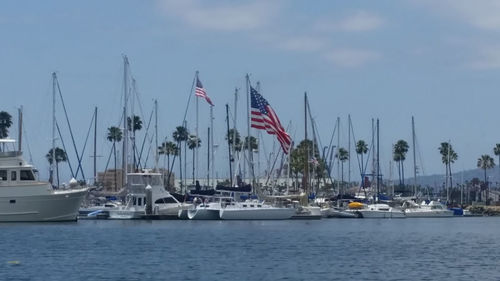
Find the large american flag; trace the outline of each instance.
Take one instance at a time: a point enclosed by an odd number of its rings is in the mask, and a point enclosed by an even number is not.
[[[282,126],[276,114],[267,101],[252,87],[250,87],[251,99],[251,127],[258,129],[266,130],[267,133],[276,135],[279,142],[285,154],[288,154],[291,146],[291,138]]]
[[[196,80],[195,95],[195,96],[204,98],[211,106],[214,106],[213,102],[211,100],[206,93],[206,91],[203,87],[202,83],[201,82],[197,76]]]

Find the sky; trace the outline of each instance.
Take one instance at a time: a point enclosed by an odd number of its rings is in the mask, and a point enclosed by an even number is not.
[[[0,109],[11,113],[15,118],[10,136],[17,137],[17,108],[23,105],[25,132],[24,151],[39,169],[42,178],[47,178],[48,164],[44,156],[51,147],[51,73],[56,71],[79,151],[83,147],[94,108],[99,109],[98,142],[98,170],[103,170],[112,144],[106,140],[107,127],[119,125],[123,87],[123,54],[129,57],[131,73],[136,81],[144,119],[148,119],[156,98],[159,105],[159,136],[171,140],[173,131],[182,121],[196,70],[215,105],[216,170],[219,176],[227,175],[227,149],[224,144],[225,104],[229,103],[233,109],[235,87],[240,93],[237,111],[238,130],[246,131],[245,75],[249,73],[252,84],[261,82],[261,92],[271,105],[296,142],[303,140],[303,95],[307,91],[313,118],[317,123],[322,144],[328,145],[337,117],[341,117],[340,146],[347,147],[347,115],[351,115],[355,138],[371,142],[371,119],[380,119],[380,159],[382,172],[388,177],[392,146],[399,138],[410,142],[410,152],[405,163],[407,176],[412,171],[411,116],[415,119],[419,173],[425,175],[445,173],[438,150],[441,142],[450,141],[458,155],[454,170],[475,169],[479,155],[492,154],[494,145],[500,142],[500,132],[497,125],[500,84],[500,2],[487,0],[354,1],[232,1],[168,0],[146,1],[6,1],[0,2],[0,90]],[[200,136],[205,146],[209,107],[200,101]],[[262,158],[268,157],[276,144],[273,137],[263,134]],[[84,153],[83,164],[87,177],[92,174],[91,142]],[[63,128],[66,147],[72,145],[58,100],[57,119]],[[195,122],[195,108],[193,103],[189,106],[187,122],[193,132]],[[359,178],[354,158],[351,169],[353,180]],[[200,159],[200,173],[204,174],[205,161]],[[69,158],[75,161],[74,152],[68,147]],[[67,168],[62,167],[62,173],[68,175]]]

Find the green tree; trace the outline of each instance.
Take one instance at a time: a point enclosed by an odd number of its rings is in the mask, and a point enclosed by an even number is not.
[[[406,158],[406,154],[408,151],[409,147],[408,143],[404,140],[399,140],[394,144],[393,149],[393,160],[397,162],[398,162],[398,169],[400,186],[404,186],[404,161]]]
[[[303,140],[293,149],[291,153],[290,168],[291,172],[295,175],[297,181],[300,174],[303,176],[305,175],[305,169],[309,167],[310,177],[321,178],[325,176],[326,164],[324,160],[320,157],[318,147],[314,145],[314,152],[312,153],[311,151],[313,144],[311,140],[307,139],[308,140]],[[307,159],[308,166],[306,164],[305,165]],[[314,159],[317,161],[310,161]]]
[[[338,158],[341,163],[341,179],[342,185],[344,182],[344,170],[343,168],[345,160],[346,162],[349,158],[349,152],[345,149],[341,147],[338,151],[336,155],[335,154],[336,158]]]
[[[195,148],[199,148],[201,145],[201,139],[195,135],[189,135],[189,137],[187,141],[188,148],[191,150],[192,150],[192,157],[193,157],[192,161],[193,165],[192,173],[193,183],[195,179]]]
[[[51,166],[54,161],[53,157],[55,158],[56,169],[57,181],[57,186],[59,186],[60,185],[58,164],[61,162],[66,162],[67,160],[67,156],[66,152],[62,149],[58,147],[56,147],[54,151],[52,147],[46,155],[46,157],[48,161]],[[50,181],[52,183],[53,183],[53,179],[52,172],[51,170]],[[54,152],[54,156],[53,154],[53,150]]]
[[[365,141],[361,140],[359,140],[356,144],[356,148],[355,150],[357,154],[361,156],[361,173],[364,173],[364,162],[363,157],[368,151],[368,146]]]
[[[233,150],[238,152],[241,151],[242,147],[242,143],[241,139],[240,134],[236,129],[229,129],[228,133],[226,134],[225,139],[231,147],[234,144]],[[234,138],[234,142],[233,144],[233,140]]]
[[[253,151],[258,149],[258,142],[256,138],[252,136],[248,137],[249,136],[245,137],[243,145],[243,149]]]
[[[122,139],[122,132],[120,128],[113,126],[108,128],[107,140],[111,142],[113,146],[112,146],[114,157],[114,176],[115,190],[117,190],[117,171],[116,150],[116,142],[120,142]]]
[[[446,172],[446,178],[450,178],[450,187],[453,187],[451,174],[452,176],[451,164],[455,162],[458,158],[458,154],[454,151],[452,146],[450,143],[446,142],[442,142],[439,148],[439,152],[441,155],[443,164],[445,164]]]
[[[477,162],[477,167],[483,169],[484,171],[484,182],[486,190],[486,203],[488,206],[489,202],[489,184],[487,178],[487,172],[486,174],[487,169],[491,169],[495,166],[494,159],[490,156],[486,154],[485,155],[481,155]]]
[[[182,143],[187,141],[189,136],[188,130],[183,126],[177,126],[175,131],[174,131],[172,135],[174,140],[177,142],[177,147],[179,148],[178,152],[179,158],[179,167],[180,175],[181,189],[183,188],[183,184],[182,163],[182,152],[181,145]]]
[[[158,150],[160,155],[164,155],[164,159],[165,157],[167,161],[167,165],[166,166],[164,162],[164,166],[169,170],[170,170],[170,155],[178,155],[178,150],[179,150],[177,146],[174,142],[169,141],[163,142],[159,148],[158,146]]]
[[[132,140],[133,152],[133,162],[134,170],[138,168],[138,163],[136,163],[136,131],[138,131],[142,129],[142,125],[143,123],[139,116],[133,115],[131,119],[131,117],[127,117],[127,129],[132,132],[132,136],[133,142]]]
[[[12,117],[9,113],[4,111],[0,111],[0,138],[7,138],[8,136],[8,129],[11,127],[12,123]]]
[[[499,162],[498,162],[500,165],[500,143],[497,143],[494,148],[493,150],[495,155],[499,157]]]

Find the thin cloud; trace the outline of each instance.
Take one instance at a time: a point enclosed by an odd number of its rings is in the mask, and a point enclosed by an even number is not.
[[[272,21],[277,9],[276,2],[268,2],[260,1],[242,4],[233,4],[233,3],[222,5],[216,5],[212,2],[204,5],[199,1],[195,0],[187,0],[181,1],[169,0],[165,0],[160,2],[161,7],[168,17],[175,17],[192,27],[202,29],[218,31],[232,31],[253,30],[262,28]]]
[[[433,10],[450,17],[456,18],[479,29],[500,31],[500,17],[498,16],[500,13],[500,1],[494,0],[471,1],[467,0],[443,0],[439,1],[431,0],[425,1],[417,1],[414,3],[427,6]]]
[[[323,19],[318,21],[315,25],[315,29],[319,31],[338,31],[355,32],[370,31],[375,30],[379,28],[384,25],[385,21],[380,17],[374,14],[363,11],[359,11],[354,14],[341,20],[335,21]]]
[[[335,65],[343,67],[352,68],[359,67],[366,64],[378,60],[381,55],[373,51],[368,50],[352,49],[336,49],[329,52],[324,55],[326,59]]]

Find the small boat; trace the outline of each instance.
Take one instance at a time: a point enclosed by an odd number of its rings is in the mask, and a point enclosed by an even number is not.
[[[406,218],[405,213],[401,210],[391,207],[387,204],[376,203],[376,204],[363,205],[365,207],[361,209],[357,209],[356,212],[359,213],[362,218]]]
[[[354,212],[346,210],[336,207],[326,207],[321,209],[321,213],[324,218],[358,218],[359,216]]]
[[[454,212],[448,209],[442,204],[438,202],[431,201],[427,204],[425,201],[420,204],[416,204],[415,202],[411,201],[405,201],[403,204],[404,212],[407,217],[412,218],[435,217],[454,217]]]
[[[204,202],[187,211],[187,217],[191,220],[219,220],[220,216],[221,202]]]
[[[318,206],[300,206],[296,209],[296,213],[290,218],[293,219],[321,219],[322,217],[321,208]]]

